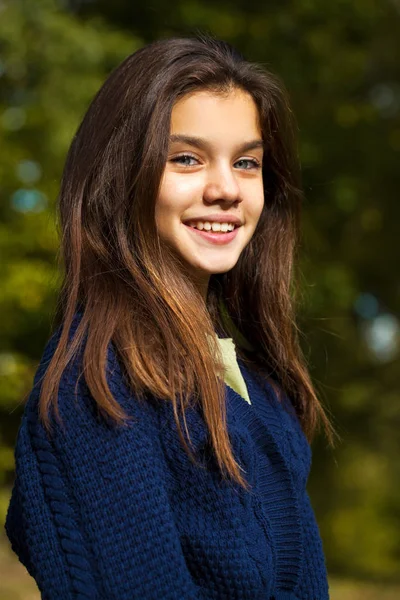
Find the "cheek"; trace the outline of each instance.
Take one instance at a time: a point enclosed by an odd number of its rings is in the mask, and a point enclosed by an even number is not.
[[[261,216],[263,210],[264,204],[264,197],[263,188],[258,188],[254,190],[250,197],[247,210],[248,218],[254,225],[255,228]]]
[[[181,176],[174,174],[167,174],[164,178],[161,186],[159,195],[156,206],[156,211],[162,212],[164,216],[181,214],[191,205],[196,198],[199,192],[199,182],[194,177]]]

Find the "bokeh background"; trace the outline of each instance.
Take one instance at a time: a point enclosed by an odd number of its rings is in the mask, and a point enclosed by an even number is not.
[[[3,525],[14,474],[13,446],[26,397],[50,330],[59,280],[56,264],[58,245],[55,223],[55,202],[67,149],[88,104],[111,70],[126,56],[153,39],[205,31],[231,42],[249,57],[280,75],[288,88],[298,123],[305,194],[301,262],[304,284],[304,298],[300,314],[302,342],[319,395],[332,416],[341,440],[333,452],[321,437],[313,445],[313,468],[308,487],[322,532],[333,600],[382,600],[400,598],[400,417],[399,366],[400,334],[399,229],[400,213],[400,0],[189,0],[133,2],[129,0],[0,0],[0,317],[0,518]],[[0,534],[0,600],[34,600],[40,598],[35,584],[11,551],[2,526]]]

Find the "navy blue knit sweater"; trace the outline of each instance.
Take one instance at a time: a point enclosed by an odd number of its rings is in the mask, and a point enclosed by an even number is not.
[[[100,417],[82,376],[78,382],[79,359],[64,372],[59,393],[59,406],[65,429],[55,424],[53,437],[48,437],[38,419],[37,408],[39,384],[56,345],[56,334],[47,345],[25,408],[16,443],[16,477],[6,521],[6,530],[14,551],[36,581],[45,600],[93,599],[116,600],[324,600],[329,599],[327,577],[321,540],[306,488],[311,460],[311,451],[288,400],[279,402],[270,385],[253,374],[239,361],[251,400],[251,405],[226,385],[228,431],[236,459],[245,470],[245,477],[252,487],[248,492],[221,477],[209,443],[209,438],[199,407],[188,408],[187,418],[189,430],[196,454],[204,468],[195,467],[185,452],[178,437],[171,403],[164,401],[139,401],[128,391],[111,344],[108,355],[107,379],[114,397],[135,420],[124,428],[114,428]]]

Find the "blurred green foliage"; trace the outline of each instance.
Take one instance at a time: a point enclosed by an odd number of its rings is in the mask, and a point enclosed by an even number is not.
[[[24,401],[47,338],[60,276],[55,267],[58,247],[54,210],[65,154],[87,106],[107,75],[123,58],[154,38],[208,31],[236,45],[247,56],[279,74],[289,90],[298,123],[305,193],[301,263],[305,292],[300,315],[302,342],[320,397],[330,411],[342,441],[333,453],[319,437],[313,447],[313,466],[309,488],[319,522],[331,575],[390,582],[399,581],[400,537],[400,464],[399,320],[398,241],[400,171],[398,167],[400,155],[400,6],[397,0],[269,0],[218,0],[176,0],[173,4],[152,0],[146,3],[70,0],[15,0],[0,3],[0,282],[1,345],[0,352],[0,484],[8,491],[13,479],[13,447]]]

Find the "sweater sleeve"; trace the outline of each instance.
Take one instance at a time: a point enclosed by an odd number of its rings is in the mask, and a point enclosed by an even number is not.
[[[21,422],[15,450],[16,476],[6,521],[6,531],[14,551],[36,581],[45,600],[92,599],[123,600],[196,599],[205,598],[204,593],[194,582],[185,561],[165,485],[165,464],[153,421],[136,400],[127,394],[121,399],[134,408],[136,420],[126,428],[117,430],[97,418],[94,405],[81,390],[74,400],[75,377],[63,378],[59,394],[59,404],[66,430],[57,427],[50,438],[37,417],[37,391],[32,391]]]

